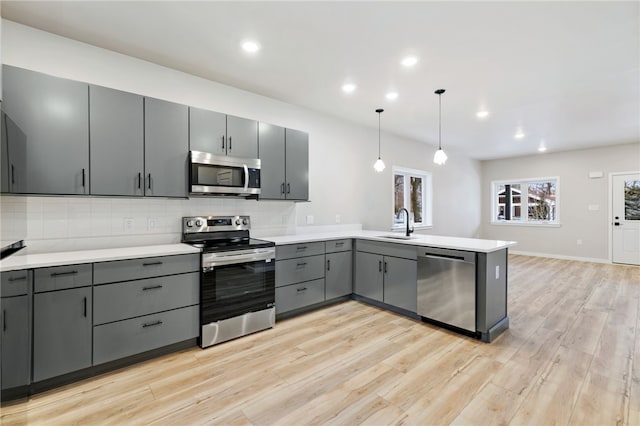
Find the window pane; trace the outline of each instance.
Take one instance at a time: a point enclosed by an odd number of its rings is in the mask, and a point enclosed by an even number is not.
[[[505,185],[499,183],[496,187],[496,192],[498,200],[496,204],[496,210],[497,220],[505,220],[505,208],[506,196]]]
[[[625,220],[640,220],[640,180],[632,180],[630,181],[625,181],[624,195],[625,205]]]
[[[528,183],[528,220],[533,221],[550,221],[555,220],[556,208],[556,183],[553,181],[547,181],[543,182],[532,182]]]
[[[393,223],[402,223],[402,219],[397,219],[397,214],[400,209],[404,207],[404,175],[400,174],[394,174],[394,214]]]
[[[511,184],[509,186],[511,193],[511,203],[510,216],[505,219],[512,220],[521,220],[521,184]]]
[[[422,223],[423,221],[423,179],[419,177],[410,177],[410,198],[411,210],[413,217],[414,223]]]

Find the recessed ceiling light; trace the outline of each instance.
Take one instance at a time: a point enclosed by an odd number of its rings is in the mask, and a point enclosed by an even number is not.
[[[411,67],[415,65],[418,61],[417,57],[413,56],[408,56],[404,58],[403,58],[401,62],[402,65],[406,67]]]
[[[242,43],[242,49],[246,51],[252,53],[259,51],[261,46],[256,42],[254,41],[246,41]]]
[[[477,118],[483,119],[489,116],[489,111],[483,110],[481,110],[476,113]]]
[[[525,135],[522,130],[518,130],[514,135],[515,138],[517,139],[521,139],[525,137]]]
[[[355,92],[356,86],[353,84],[349,83],[342,85],[342,90],[346,93],[352,93],[354,90]]]
[[[539,152],[544,152],[548,149],[543,145],[541,145],[538,149]]]
[[[394,100],[398,98],[398,93],[396,92],[389,92],[384,96],[389,100]]]

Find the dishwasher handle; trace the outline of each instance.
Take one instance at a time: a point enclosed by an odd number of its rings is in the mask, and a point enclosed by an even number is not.
[[[422,255],[424,256],[419,256],[421,257],[435,259],[442,259],[456,262],[471,263],[475,263],[473,262],[468,261],[463,257],[459,256],[439,255]]]
[[[418,250],[418,258],[428,258],[438,260],[443,260],[455,262],[459,262],[475,264],[476,262],[476,253],[468,251],[446,249],[434,248],[428,248],[426,249]]]

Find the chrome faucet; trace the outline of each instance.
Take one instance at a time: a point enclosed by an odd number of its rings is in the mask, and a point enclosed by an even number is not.
[[[407,209],[405,208],[400,208],[398,211],[397,216],[395,217],[400,218],[401,211],[404,211],[406,214],[406,235],[408,238],[413,231],[414,233],[414,229],[412,227],[410,230],[409,225],[409,213]]]

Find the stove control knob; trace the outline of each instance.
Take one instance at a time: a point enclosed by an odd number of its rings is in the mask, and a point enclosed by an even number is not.
[[[243,225],[248,225],[249,222],[247,218],[244,218],[242,221]]]
[[[242,224],[242,223],[241,219],[236,219],[235,224],[238,226]]]
[[[202,227],[203,223],[201,220],[197,220],[196,222],[196,226],[200,227],[201,225]]]
[[[187,227],[191,227],[193,226],[193,222],[192,220],[188,220],[186,224]]]

